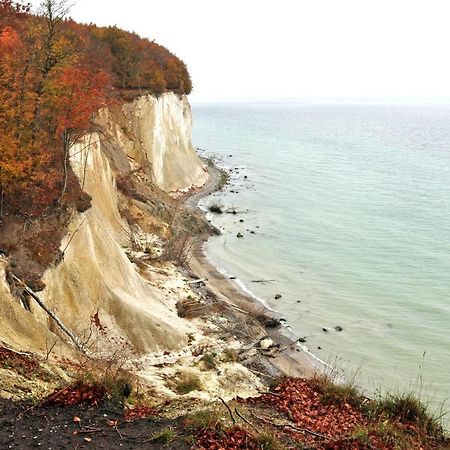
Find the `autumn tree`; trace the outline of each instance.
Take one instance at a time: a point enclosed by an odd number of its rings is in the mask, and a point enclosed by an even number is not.
[[[65,204],[80,191],[69,165],[70,149],[83,135],[91,130],[96,111],[112,101],[134,95],[132,91],[161,94],[170,90],[179,94],[190,93],[192,86],[185,64],[161,45],[115,27],[100,28],[94,25],[82,25],[68,19],[69,7],[67,0],[43,0],[37,15],[31,14],[29,5],[11,0],[0,0],[0,215],[4,213],[3,202],[5,198],[10,212],[27,216],[40,214],[48,209]]]
[[[109,76],[102,70],[95,71],[79,61],[76,65],[61,67],[54,71],[48,83],[45,96],[47,126],[51,132],[56,146],[62,149],[62,163],[63,167],[62,186],[60,200],[66,192],[69,167],[70,150],[77,141],[84,135],[92,129],[94,116],[100,108],[109,104],[108,93],[110,83]]]

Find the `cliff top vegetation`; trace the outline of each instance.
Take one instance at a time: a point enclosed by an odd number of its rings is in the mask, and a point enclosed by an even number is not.
[[[67,205],[81,198],[82,194],[68,164],[69,149],[79,138],[93,127],[92,119],[100,108],[141,93],[161,94],[170,91],[181,95],[190,93],[192,84],[185,64],[161,45],[115,27],[100,27],[76,23],[70,19],[67,0],[43,0],[37,14],[32,14],[30,5],[12,0],[0,0],[0,219],[8,213],[25,217],[36,217],[57,206]]]

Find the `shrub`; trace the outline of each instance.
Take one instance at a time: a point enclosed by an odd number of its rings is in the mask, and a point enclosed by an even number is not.
[[[199,410],[189,415],[186,420],[186,424],[189,428],[197,430],[205,429],[210,428],[216,428],[220,421],[221,417],[217,410],[203,409],[205,410]]]
[[[417,426],[426,433],[436,438],[440,439],[444,437],[444,431],[441,422],[441,418],[429,413],[427,408],[414,393],[406,393],[397,395],[389,394],[384,397],[370,402],[367,407],[367,412],[370,417],[386,419],[395,419],[404,424],[413,424]]]
[[[215,360],[216,355],[212,353],[206,353],[200,360],[203,364],[206,369],[208,370],[212,370],[217,368],[216,358]]]
[[[150,442],[161,443],[166,444],[174,440],[176,436],[176,432],[175,431],[172,427],[168,426],[168,427],[153,433],[150,437]]]
[[[183,373],[180,377],[176,383],[175,388],[178,394],[183,395],[193,391],[202,389],[202,385],[200,380],[198,376],[194,374],[190,373]]]
[[[343,384],[339,384],[324,375],[317,375],[312,382],[312,386],[321,394],[321,402],[324,404],[336,404],[343,405],[346,403],[358,408],[362,406],[367,399],[359,393],[359,392],[353,381],[347,381]]]
[[[223,358],[224,362],[237,362],[239,361],[239,357],[238,353],[235,349],[229,348],[228,348],[223,351]]]

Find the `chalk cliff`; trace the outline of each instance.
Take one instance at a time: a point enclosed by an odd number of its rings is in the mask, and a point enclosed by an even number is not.
[[[193,325],[177,316],[175,305],[184,288],[178,291],[176,297],[170,288],[162,286],[158,271],[150,265],[136,263],[136,255],[161,251],[161,238],[167,231],[167,224],[162,217],[170,215],[170,209],[176,208],[166,193],[174,194],[205,184],[207,172],[191,145],[191,110],[186,98],[170,93],[158,97],[142,96],[132,102],[100,111],[96,122],[99,128],[79,141],[71,150],[71,164],[84,190],[92,197],[92,207],[83,213],[74,213],[68,233],[61,243],[61,261],[44,273],[45,290],[39,296],[81,340],[92,341],[93,347],[104,350],[121,342],[139,352],[181,348],[187,343],[187,336]],[[10,294],[3,265],[0,270],[0,310],[3,314],[0,339],[9,345],[28,350],[43,351],[49,333],[54,332],[66,339],[53,322],[34,302],[30,302],[30,313]],[[185,285],[178,271],[171,280],[180,286]],[[142,191],[136,195],[136,182],[141,185]]]
[[[180,97],[173,93],[168,93],[157,98],[150,96],[144,96],[137,98],[134,102],[126,104],[121,108],[103,110],[97,120],[120,145],[127,156],[137,164],[142,166],[157,186],[169,193],[186,190],[194,186],[203,185],[208,176],[191,144],[192,124],[191,108],[186,97]]]

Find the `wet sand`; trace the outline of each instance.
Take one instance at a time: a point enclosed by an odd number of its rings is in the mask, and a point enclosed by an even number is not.
[[[210,236],[206,234],[196,241],[192,249],[192,256],[189,262],[190,269],[201,279],[205,279],[204,283],[208,289],[214,293],[219,299],[237,310],[243,310],[243,314],[246,314],[254,318],[255,325],[252,329],[252,337],[256,339],[267,337],[282,349],[266,360],[267,365],[272,365],[283,374],[288,376],[307,377],[313,376],[315,373],[330,370],[326,365],[297,343],[297,339],[286,327],[268,328],[257,324],[257,316],[265,315],[271,317],[280,317],[277,313],[269,309],[257,300],[244,292],[236,282],[220,273],[215,266],[208,261],[204,251],[204,245]],[[208,169],[209,179],[201,189],[189,195],[184,201],[186,207],[199,213],[206,215],[198,206],[200,199],[220,189],[220,181],[222,173],[219,169],[209,165]]]

